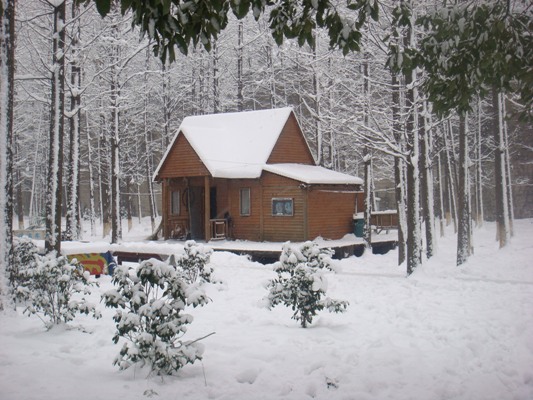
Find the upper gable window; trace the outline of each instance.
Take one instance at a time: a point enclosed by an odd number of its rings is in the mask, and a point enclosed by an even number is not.
[[[250,215],[251,207],[251,197],[250,188],[241,188],[240,191],[240,215],[243,216],[248,216]]]

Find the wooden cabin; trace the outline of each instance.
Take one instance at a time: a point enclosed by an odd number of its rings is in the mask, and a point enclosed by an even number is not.
[[[328,239],[338,239],[353,231],[353,214],[362,210],[361,179],[317,166],[292,108],[185,117],[154,174],[154,180],[162,183],[163,238],[212,240],[226,238],[255,241],[303,241],[321,237]],[[361,210],[355,210],[358,202]],[[355,198],[359,192],[359,202]]]

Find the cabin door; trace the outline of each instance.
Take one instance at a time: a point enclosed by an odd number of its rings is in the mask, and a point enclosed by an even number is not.
[[[190,220],[191,238],[195,240],[204,240],[204,189],[201,187],[191,186],[189,189],[189,206]]]

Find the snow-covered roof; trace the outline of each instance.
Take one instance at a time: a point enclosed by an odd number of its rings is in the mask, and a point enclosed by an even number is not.
[[[290,107],[276,109],[195,116],[189,116],[184,119],[155,172],[154,177],[158,176],[159,170],[180,133],[184,135],[213,177],[220,178],[258,178],[280,135],[284,126],[292,111]]]
[[[363,179],[335,171],[319,166],[296,164],[268,164],[263,166],[264,170],[308,184],[363,184]]]
[[[154,174],[154,181],[158,174],[163,164],[179,135],[184,135],[210,173],[214,178],[239,179],[252,179],[259,178],[263,170],[267,171],[308,184],[362,184],[362,179],[314,165],[292,164],[267,164],[268,159],[293,109],[289,107],[277,109],[193,116],[186,117],[183,121],[157,168]]]

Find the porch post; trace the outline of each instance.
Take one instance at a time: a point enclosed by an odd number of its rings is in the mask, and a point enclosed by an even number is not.
[[[204,215],[204,233],[205,241],[207,242],[211,239],[210,224],[210,180],[209,176],[204,176],[204,210],[205,208]]]

